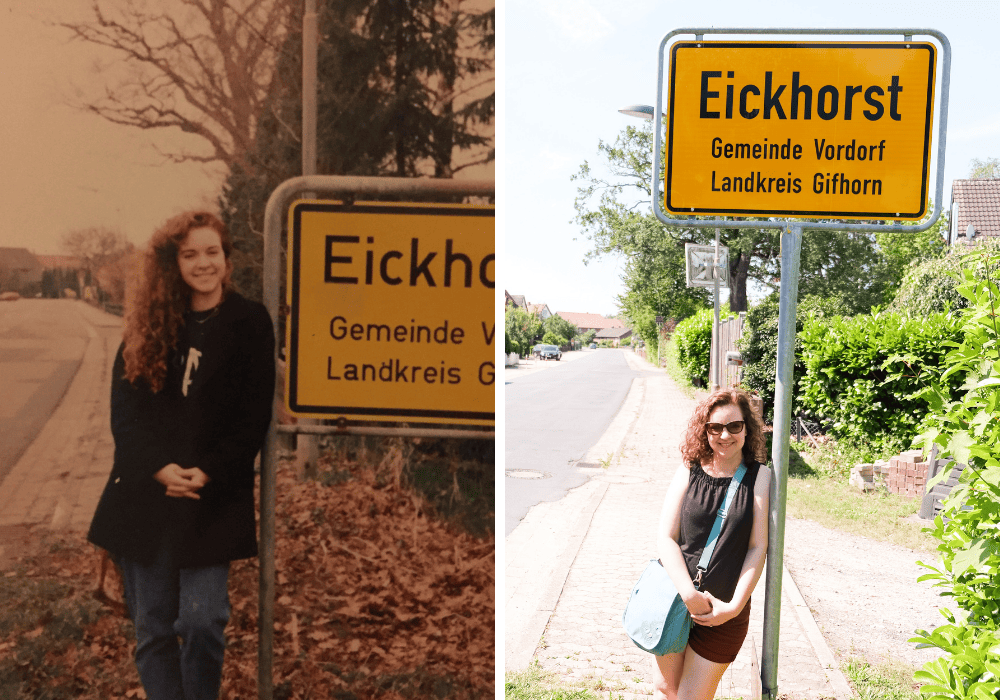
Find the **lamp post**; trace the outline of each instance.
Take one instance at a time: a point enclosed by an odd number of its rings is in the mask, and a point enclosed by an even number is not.
[[[655,110],[652,106],[639,104],[627,106],[618,110],[622,114],[639,118],[649,121],[652,121]]]

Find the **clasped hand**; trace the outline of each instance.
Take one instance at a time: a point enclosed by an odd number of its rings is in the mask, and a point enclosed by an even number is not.
[[[691,615],[693,621],[697,624],[705,626],[718,626],[735,617],[739,613],[732,604],[719,600],[708,591],[697,591],[694,596],[684,601]]]
[[[165,466],[154,475],[154,479],[166,487],[166,495],[170,497],[200,499],[198,492],[210,479],[199,467],[183,468],[176,464],[172,463]]]

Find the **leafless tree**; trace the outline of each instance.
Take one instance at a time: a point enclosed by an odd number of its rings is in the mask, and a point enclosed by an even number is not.
[[[103,265],[132,249],[132,246],[119,230],[103,227],[92,227],[68,232],[62,236],[61,243],[63,250],[81,260],[85,269],[93,273]]]
[[[221,162],[228,166],[241,161],[253,142],[256,125],[271,82],[276,54],[287,33],[291,0],[93,0],[85,21],[58,21],[54,24],[70,31],[73,39],[106,48],[116,56],[102,94],[84,94],[77,106],[115,123],[142,129],[176,129],[200,137],[208,148],[163,153],[172,161]]]

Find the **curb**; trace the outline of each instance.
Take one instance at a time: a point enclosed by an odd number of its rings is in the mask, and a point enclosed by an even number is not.
[[[814,619],[811,611],[801,594],[790,573],[783,563],[782,568],[782,583],[796,612],[796,616],[808,639],[811,646],[836,693],[836,700],[847,700],[855,697],[854,693]]]

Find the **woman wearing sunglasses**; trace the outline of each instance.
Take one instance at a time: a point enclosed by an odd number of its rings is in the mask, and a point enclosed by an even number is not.
[[[737,655],[748,632],[751,594],[762,572],[767,548],[767,519],[770,471],[754,458],[763,452],[762,426],[752,410],[749,397],[742,389],[716,391],[698,404],[690,420],[680,449],[685,462],[677,470],[662,507],[657,549],[661,561],[690,612],[693,623],[686,649],[680,653],[655,656],[654,688],[656,698],[695,700],[713,698],[722,675]],[[733,477],[742,463],[746,467],[725,520],[714,552],[705,572],[698,572],[699,560]]]

